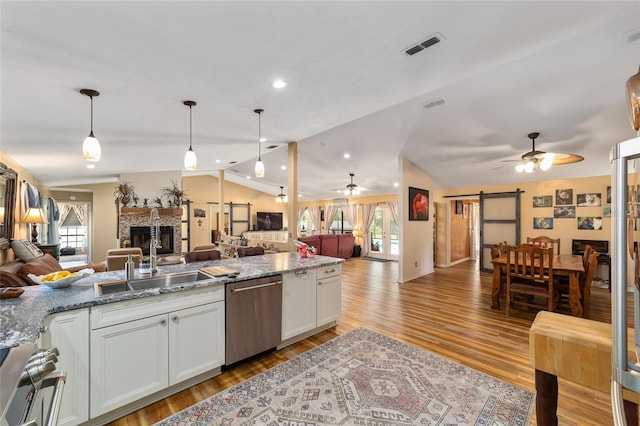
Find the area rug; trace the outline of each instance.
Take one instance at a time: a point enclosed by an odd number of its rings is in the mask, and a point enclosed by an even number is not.
[[[211,397],[157,424],[160,425],[290,425],[302,426],[327,425],[530,425],[533,404],[533,393],[415,347],[364,328],[359,328],[334,339],[250,379]]]

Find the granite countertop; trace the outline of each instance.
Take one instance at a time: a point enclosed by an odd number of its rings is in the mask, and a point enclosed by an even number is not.
[[[0,299],[0,348],[7,348],[35,342],[39,336],[40,328],[45,318],[49,314],[127,300],[216,285],[275,275],[282,273],[342,263],[343,259],[324,256],[316,256],[312,258],[301,258],[295,251],[257,256],[182,264],[158,266],[158,273],[153,276],[174,273],[192,271],[205,267],[224,266],[240,272],[236,278],[220,277],[202,282],[184,283],[169,287],[127,292],[108,296],[95,297],[94,283],[124,280],[124,271],[115,271],[92,274],[74,283],[70,287],[59,289],[52,289],[43,285],[24,287],[24,292],[20,297],[12,299]],[[147,277],[138,273],[136,268],[135,279]]]

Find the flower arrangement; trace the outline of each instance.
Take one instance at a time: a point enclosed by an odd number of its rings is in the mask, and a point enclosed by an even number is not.
[[[187,195],[186,191],[182,190],[176,181],[172,180],[172,186],[163,188],[163,194],[173,198],[173,205],[178,207],[182,205],[182,202]],[[171,199],[170,202],[171,205]]]
[[[116,186],[114,191],[114,195],[119,202],[124,206],[125,206],[133,199],[137,198],[134,185],[129,182],[125,181]]]

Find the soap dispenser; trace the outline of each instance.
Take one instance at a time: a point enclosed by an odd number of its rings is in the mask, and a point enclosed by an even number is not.
[[[134,277],[134,272],[135,266],[131,254],[128,254],[128,259],[125,264],[125,279],[128,280],[132,280]]]

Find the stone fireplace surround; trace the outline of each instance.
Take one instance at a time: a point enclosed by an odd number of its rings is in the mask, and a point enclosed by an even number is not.
[[[130,227],[134,226],[150,226],[155,225],[151,220],[151,208],[121,207],[119,216],[118,231],[118,238],[120,243],[120,247],[126,247],[125,242],[130,240]],[[160,226],[173,226],[173,254],[181,254],[182,226],[182,218],[183,210],[180,208],[157,208],[160,218]]]

